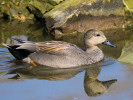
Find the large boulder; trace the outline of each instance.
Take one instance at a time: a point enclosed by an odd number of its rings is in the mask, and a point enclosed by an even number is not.
[[[69,26],[72,25],[74,24],[72,23],[78,24],[75,22],[79,22],[80,16],[77,15],[82,15],[82,20],[86,19],[88,18],[89,21],[85,20],[85,22],[89,22],[91,21],[92,23],[91,19],[93,19],[93,23],[95,22],[95,18],[91,16],[100,16],[100,19],[103,21],[100,21],[102,25],[105,24],[104,21],[103,16],[106,17],[105,19],[110,16],[124,16],[124,8],[122,0],[66,0],[53,8],[53,9],[48,12],[44,14],[44,18],[46,19],[46,25],[48,28],[49,29],[64,29]],[[117,22],[115,21],[119,20],[115,17],[113,19],[115,18],[118,20],[114,20],[113,21],[111,17],[110,23],[114,25],[115,26],[120,25],[121,28],[123,24],[124,23],[120,17],[120,19],[117,24]],[[105,26],[110,26],[107,28],[115,28],[109,25],[111,24]],[[91,27],[86,27],[88,28],[92,28],[92,27],[91,22],[90,24]],[[71,24],[67,24],[68,20],[70,23]],[[97,27],[96,23],[93,27],[94,29],[96,24]],[[83,25],[79,25],[79,27],[81,26],[85,26]],[[106,23],[110,21],[105,21]],[[90,17],[90,18],[88,17],[89,15]],[[84,28],[83,32],[85,30]],[[96,20],[97,22],[97,17]],[[102,28],[104,29],[103,26]],[[79,19],[77,20],[75,19]],[[69,21],[70,20],[72,21]]]

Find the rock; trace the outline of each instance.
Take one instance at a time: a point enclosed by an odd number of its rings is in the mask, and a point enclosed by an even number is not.
[[[14,0],[8,0],[4,1],[6,0],[1,0],[0,2],[1,6],[0,4],[0,12],[1,10],[0,14],[3,15],[1,17],[8,19],[16,19],[20,18],[15,16],[19,16],[19,12],[21,12],[22,15],[27,19],[32,19],[33,17],[29,12],[26,7],[27,7],[29,1],[21,0],[20,1]]]
[[[118,61],[119,61],[127,65],[132,66],[133,64],[133,42],[131,41],[127,41],[124,47],[123,47],[121,55],[118,59]]]
[[[60,30],[56,29],[55,32],[55,34],[62,34],[62,32]]]
[[[111,0],[110,2],[107,0],[67,0],[63,2],[58,5],[54,8],[48,12],[44,14],[44,18],[46,19],[46,24],[48,28],[49,29],[54,28],[65,27],[66,24],[68,20],[72,18],[74,16],[79,16],[77,15],[81,14],[85,16],[87,15],[96,16],[108,16],[112,15],[119,16],[124,16],[124,9],[122,0]]]
[[[19,16],[19,12],[21,12],[21,13],[25,18],[26,19],[33,19],[34,15],[36,17],[42,18],[42,15],[46,12],[50,10],[56,5],[59,3],[60,3],[61,0],[1,0],[0,3],[0,18],[3,17],[9,19],[17,19],[19,18],[15,16]]]
[[[105,17],[107,16],[102,17],[104,16],[99,17],[83,15],[79,15],[78,17],[76,16],[74,16],[66,22],[66,23],[62,28],[62,32],[64,32],[65,33],[74,31],[83,32],[88,31],[86,30],[94,28],[96,29],[103,30],[114,29],[119,28],[123,28],[124,24],[125,24],[125,20],[124,17],[113,16]]]
[[[30,10],[30,13],[34,14],[36,17],[41,18],[42,18],[44,13],[52,9],[54,6],[45,1],[33,0],[30,2],[29,3],[28,7],[27,5],[29,12]]]

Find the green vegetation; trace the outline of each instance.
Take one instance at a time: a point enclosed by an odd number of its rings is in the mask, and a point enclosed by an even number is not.
[[[61,1],[63,0],[1,0],[0,3],[0,18],[3,18],[1,17],[8,19],[17,19],[21,21],[25,20],[26,19],[33,19],[34,16],[32,15],[38,15],[38,14],[41,15],[49,11],[50,10]],[[41,16],[37,16],[39,17]]]
[[[125,9],[129,11],[133,12],[133,1],[131,0],[123,0],[123,2],[126,8]]]

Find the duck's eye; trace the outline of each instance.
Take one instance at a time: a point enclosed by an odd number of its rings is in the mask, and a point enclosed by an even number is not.
[[[100,34],[95,35],[98,36],[100,36]]]

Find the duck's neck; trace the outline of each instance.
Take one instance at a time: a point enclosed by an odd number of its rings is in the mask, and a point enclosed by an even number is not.
[[[94,50],[98,50],[96,49],[101,50],[96,46],[88,46],[85,48],[88,53],[89,50],[89,52]]]
[[[91,58],[92,59],[96,62],[97,62],[103,59],[104,57],[102,50],[101,50],[96,46],[88,46],[90,47],[86,48],[86,51]]]

